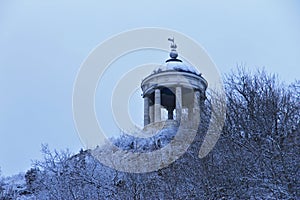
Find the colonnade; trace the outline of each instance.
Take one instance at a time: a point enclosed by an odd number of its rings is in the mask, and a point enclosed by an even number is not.
[[[150,100],[151,101],[149,96],[144,96],[144,126],[145,126],[152,123],[159,122],[161,121],[161,112],[162,104],[161,106],[162,99],[161,90],[157,87],[154,91],[154,101],[151,106],[150,104]],[[187,106],[188,110],[189,119],[192,119],[194,115],[195,116],[200,115],[200,91],[198,90],[193,90],[193,103]],[[180,86],[176,86],[175,91],[175,104],[176,116],[176,120],[179,121],[181,120],[182,114],[183,101],[184,101],[182,92],[183,88]],[[172,120],[173,118],[173,112],[174,108],[167,108],[168,114],[168,119]]]

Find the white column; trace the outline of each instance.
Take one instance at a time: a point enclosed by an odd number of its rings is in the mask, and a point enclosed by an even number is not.
[[[144,99],[144,126],[148,125],[150,123],[149,108],[149,98],[145,96]]]
[[[181,120],[182,110],[182,90],[180,86],[179,86],[177,87],[176,88],[176,95],[175,93],[176,97],[176,120],[179,121]]]
[[[150,122],[151,123],[155,122],[154,121],[154,105],[151,105],[149,108]]]
[[[193,110],[194,118],[196,122],[199,122],[200,118],[200,91],[196,90],[195,92],[194,90],[194,106]]]
[[[196,90],[195,92],[194,90],[194,109],[200,109],[200,91]]]
[[[161,93],[159,89],[155,89],[155,99],[154,97],[155,101],[154,105],[155,111],[155,117],[154,121],[157,122],[161,121]]]

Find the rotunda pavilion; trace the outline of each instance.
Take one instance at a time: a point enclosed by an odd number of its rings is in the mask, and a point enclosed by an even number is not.
[[[200,119],[201,104],[205,101],[205,94],[208,84],[206,80],[202,76],[194,67],[184,63],[182,60],[178,59],[178,54],[176,50],[177,47],[173,39],[168,38],[171,44],[170,58],[162,65],[156,69],[148,76],[143,79],[141,84],[142,96],[144,99],[144,127],[152,126],[158,123],[167,122],[178,124],[182,123],[184,121],[194,122]],[[162,109],[167,110],[167,119],[162,119]]]

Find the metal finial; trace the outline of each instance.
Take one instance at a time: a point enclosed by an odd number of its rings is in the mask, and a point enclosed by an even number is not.
[[[171,48],[170,57],[174,59],[176,59],[178,55],[177,50],[176,52],[177,45],[175,43],[174,37],[172,38],[167,38],[169,39],[167,40],[171,42],[171,47],[170,45]]]
[[[175,49],[176,51],[177,45],[175,43],[174,37],[172,38],[168,38],[168,42],[169,40],[171,42],[171,46],[170,46],[172,50]]]

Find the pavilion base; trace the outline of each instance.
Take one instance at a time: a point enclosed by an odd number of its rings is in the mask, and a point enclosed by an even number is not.
[[[165,121],[155,122],[147,125],[143,127],[143,132],[151,132],[150,135],[152,135],[151,133],[155,134],[158,130],[170,128],[177,128],[179,125],[178,121],[174,120],[167,120]]]

